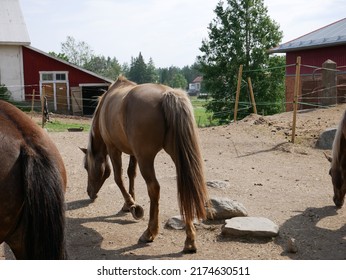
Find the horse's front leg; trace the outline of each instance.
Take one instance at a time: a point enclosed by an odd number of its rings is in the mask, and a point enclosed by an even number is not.
[[[123,180],[122,175],[122,165],[121,152],[119,151],[113,151],[110,155],[113,167],[114,179],[120,190],[122,194],[125,201],[124,205],[122,209],[126,208],[127,211],[130,211],[135,219],[141,219],[144,215],[144,211],[142,207],[136,204],[134,198],[130,193],[126,191]],[[133,185],[134,184],[134,180],[136,165],[136,161],[132,164],[131,171],[132,171],[134,167],[134,172],[130,173],[133,175],[132,179],[132,183]],[[132,192],[134,195],[134,186],[132,185]],[[131,164],[131,158],[130,160],[130,166]],[[130,186],[130,190],[131,192],[131,188]]]

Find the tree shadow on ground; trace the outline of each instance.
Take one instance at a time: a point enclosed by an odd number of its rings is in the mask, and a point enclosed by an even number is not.
[[[311,260],[316,260],[320,259],[325,260],[341,260],[346,259],[346,226],[344,221],[340,221],[340,223],[336,223],[334,219],[338,219],[338,210],[333,206],[327,206],[320,208],[309,207],[304,211],[286,221],[280,228],[280,236],[275,240],[283,249],[282,255],[287,256],[292,259]],[[297,248],[297,253],[291,253],[288,249],[288,240],[292,238],[295,240],[295,244]],[[329,223],[322,219],[332,219],[333,221]],[[339,228],[335,228],[335,224],[343,225]],[[340,219],[344,219],[344,217],[340,215]]]

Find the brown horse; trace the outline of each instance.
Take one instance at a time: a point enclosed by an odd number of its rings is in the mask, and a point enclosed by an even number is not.
[[[66,186],[66,173],[62,159],[57,149],[47,134],[24,113],[12,105],[4,101],[0,101],[0,202],[0,244],[4,242],[8,244],[17,259],[66,259],[65,240],[65,210],[64,193]]]
[[[157,235],[159,230],[158,222],[160,187],[155,174],[154,165],[154,160],[158,152],[163,149],[170,155],[176,167],[179,204],[181,213],[185,220],[187,236],[183,253],[193,253],[197,250],[195,242],[196,232],[193,223],[194,218],[204,219],[206,215],[205,206],[207,199],[207,193],[204,178],[202,161],[192,106],[185,92],[173,89],[163,85],[155,84],[147,84],[137,85],[121,76],[101,98],[97,107],[93,118],[88,147],[87,149],[81,149],[86,153],[85,160],[85,167],[88,173],[88,184],[87,191],[91,199],[95,199],[97,194],[105,180],[110,174],[110,168],[107,158],[109,154],[113,167],[114,178],[125,200],[123,210],[130,210],[135,219],[143,217],[143,208],[135,203],[134,184],[137,163],[145,181],[150,199],[150,214],[148,227],[139,239],[140,242],[152,242]],[[130,154],[130,163],[128,169],[128,173],[130,184],[129,193],[125,189],[122,177],[122,165],[121,158],[122,152]]]
[[[345,111],[337,129],[334,140],[332,150],[332,157],[326,157],[331,163],[331,167],[329,173],[332,179],[334,193],[333,200],[336,206],[339,208],[343,207],[346,190],[346,111]]]

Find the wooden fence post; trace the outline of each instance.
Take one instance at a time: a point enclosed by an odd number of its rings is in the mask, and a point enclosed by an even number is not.
[[[237,115],[239,99],[241,84],[242,79],[242,75],[243,65],[240,65],[238,75],[238,81],[237,85],[236,98],[234,112],[234,122],[238,121],[237,120]]]
[[[43,84],[42,89],[41,104],[42,121],[42,128],[44,128],[45,122],[46,121],[44,112],[45,100],[45,87]]]
[[[301,61],[301,57],[299,56],[297,57],[296,66],[295,81],[294,92],[293,109],[294,109],[293,113],[292,132],[292,143],[296,142],[295,141],[296,120],[297,111],[298,107],[298,98],[300,86],[300,75]]]
[[[32,94],[32,101],[31,112],[35,111],[34,110],[35,95],[35,89],[33,89]]]
[[[253,90],[251,79],[252,78],[248,77],[248,83],[250,94],[252,104],[253,108],[253,111],[256,115],[257,113],[256,103],[255,100]]]

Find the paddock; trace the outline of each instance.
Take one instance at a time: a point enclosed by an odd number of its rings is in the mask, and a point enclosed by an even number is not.
[[[322,151],[314,148],[317,137],[324,129],[337,126],[346,105],[339,105],[327,109],[319,109],[299,112],[297,117],[296,144],[290,144],[291,112],[267,117],[252,115],[243,120],[224,126],[199,129],[207,181],[220,180],[227,182],[229,187],[221,189],[208,189],[211,197],[227,197],[243,203],[250,216],[267,217],[280,226],[279,237],[269,239],[225,237],[221,235],[222,221],[207,221],[197,226],[197,254],[189,255],[181,254],[181,244],[185,238],[185,231],[173,230],[165,228],[165,222],[171,217],[179,214],[176,192],[176,181],[174,165],[168,156],[162,152],[156,158],[156,170],[158,179],[161,184],[160,215],[160,233],[152,244],[137,244],[138,238],[148,221],[149,201],[145,184],[139,173],[136,180],[136,200],[145,210],[144,219],[137,221],[133,220],[132,215],[119,212],[123,204],[123,199],[111,176],[105,183],[96,200],[92,203],[86,194],[87,175],[83,167],[83,155],[79,148],[88,145],[88,132],[69,132],[49,133],[63,156],[68,174],[67,207],[67,241],[69,258],[86,260],[119,259],[254,259],[268,260],[291,259],[346,259],[346,207],[337,210],[332,200],[333,193],[331,180],[328,174],[329,164]],[[0,245],[0,259],[13,259],[13,255],[6,246]],[[294,254],[287,251],[288,239],[295,238],[298,251]]]

